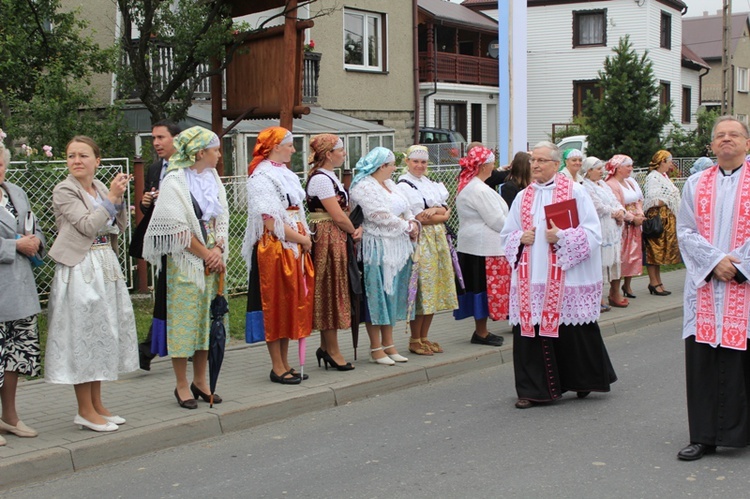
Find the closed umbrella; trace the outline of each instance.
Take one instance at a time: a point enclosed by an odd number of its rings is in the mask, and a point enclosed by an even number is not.
[[[362,273],[359,267],[357,260],[356,244],[350,234],[347,237],[348,275],[349,277],[350,299],[352,340],[354,353],[354,360],[357,360],[357,353],[359,330],[361,302],[363,292]],[[350,214],[349,217],[355,228],[361,227],[364,219],[364,215],[361,206],[357,206]]]
[[[210,407],[213,407],[213,400],[216,386],[224,357],[226,341],[226,330],[224,324],[224,316],[228,311],[228,304],[226,299],[223,295],[224,287],[224,272],[219,277],[219,285],[217,294],[212,301],[210,306],[211,324],[210,329],[208,358],[209,366]]]

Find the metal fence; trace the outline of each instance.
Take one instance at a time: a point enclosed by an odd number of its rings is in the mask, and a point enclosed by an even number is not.
[[[57,234],[52,206],[52,188],[67,176],[67,169],[62,161],[32,163],[12,162],[6,176],[8,181],[17,185],[25,191],[47,239],[47,247],[51,246]],[[230,296],[247,292],[247,269],[241,251],[247,220],[247,205],[246,176],[222,177],[226,191],[230,215],[229,238],[229,260],[226,277],[226,290]],[[454,230],[459,229],[458,217],[454,207],[460,169],[457,165],[437,165],[430,166],[429,176],[432,180],[444,183],[450,194],[448,203],[451,208],[451,215],[447,224]],[[123,237],[119,238],[119,259],[128,281],[128,287],[132,289],[136,261],[128,256],[126,249],[130,245],[131,229],[135,224],[134,210],[131,209],[131,223]],[[107,185],[118,172],[130,172],[130,161],[126,158],[103,159],[96,177]],[[54,262],[48,260],[46,264],[35,270],[39,294],[42,301],[47,298],[54,271]],[[673,180],[681,191],[687,176],[681,172],[688,171],[697,158],[676,158],[681,175]],[[648,169],[636,169],[632,175],[643,188]],[[131,185],[126,194],[128,207],[134,198]],[[403,171],[394,173],[394,182]]]
[[[46,238],[47,248],[51,247],[57,235],[52,203],[52,193],[54,186],[66,178],[68,173],[65,161],[43,161],[33,162],[15,161],[10,163],[6,173],[6,180],[18,186],[26,192],[31,207]],[[101,165],[97,171],[97,178],[108,185],[116,174],[121,172],[130,173],[130,163],[128,158],[110,158],[101,160]],[[46,259],[45,264],[35,269],[35,276],[40,299],[46,301],[49,293],[55,266],[52,260]],[[118,256],[122,267],[127,277],[128,285],[132,290],[133,262],[127,255],[126,248],[130,241],[130,227],[127,227],[125,237],[118,237],[119,249]],[[125,205],[130,206],[132,184],[126,193]]]

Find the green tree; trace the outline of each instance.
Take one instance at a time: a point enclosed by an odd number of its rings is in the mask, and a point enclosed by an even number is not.
[[[87,23],[77,18],[77,12],[61,12],[60,0],[0,0],[0,105],[0,127],[8,134],[7,143],[18,147],[22,141],[37,149],[43,144],[52,145],[55,156],[60,156],[64,146],[73,135],[81,133],[89,134],[100,143],[108,154],[115,152],[122,155],[128,139],[120,133],[121,118],[116,107],[96,108],[89,86],[91,75],[110,70],[111,52],[101,49],[86,33],[91,31]]]
[[[265,19],[261,25],[251,30],[245,25],[233,24],[228,0],[201,1],[191,0],[164,1],[160,0],[116,0],[122,16],[122,32],[119,42],[122,55],[117,73],[120,93],[125,96],[137,97],[150,113],[152,122],[167,118],[173,121],[181,121],[186,117],[197,88],[210,76],[221,74],[250,34],[261,30],[274,19],[287,16],[289,11],[289,1],[282,12]],[[299,0],[298,7],[309,5],[316,0]],[[313,17],[329,14],[334,9],[323,9]]]
[[[639,56],[633,48],[628,36],[624,36],[613,50],[613,55],[606,57],[603,69],[599,71],[599,87],[602,93],[601,100],[593,101],[592,96],[587,104],[591,106],[592,112],[585,122],[584,129],[588,137],[587,153],[602,158],[608,158],[618,153],[626,154],[632,157],[636,165],[646,165],[653,153],[662,147],[661,136],[664,128],[670,121],[671,105],[660,105],[659,98],[661,89],[654,76],[652,62],[648,57],[647,52]]]
[[[697,157],[713,154],[710,147],[712,141],[711,134],[713,125],[720,112],[717,110],[710,111],[705,109],[700,109],[696,116],[697,122],[697,126],[694,130],[686,131],[676,123],[667,138],[670,152],[676,157]]]

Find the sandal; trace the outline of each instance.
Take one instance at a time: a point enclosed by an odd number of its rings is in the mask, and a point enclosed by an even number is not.
[[[419,355],[429,356],[433,355],[433,350],[427,345],[423,343],[421,339],[417,338],[410,338],[409,341],[408,350],[412,353]]]
[[[422,344],[426,346],[427,348],[431,349],[433,353],[443,353],[444,351],[440,345],[440,344],[436,342],[432,342],[426,339],[422,339]]]

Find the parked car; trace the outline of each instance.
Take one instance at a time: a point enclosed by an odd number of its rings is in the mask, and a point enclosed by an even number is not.
[[[576,135],[567,137],[558,142],[557,145],[561,151],[571,148],[580,150],[586,156],[587,143],[588,145],[587,135]]]
[[[465,146],[465,139],[461,133],[453,130],[437,128],[420,128],[420,144],[424,145],[428,148],[430,156],[430,162],[438,165],[453,164],[457,164],[460,157],[463,155]]]

